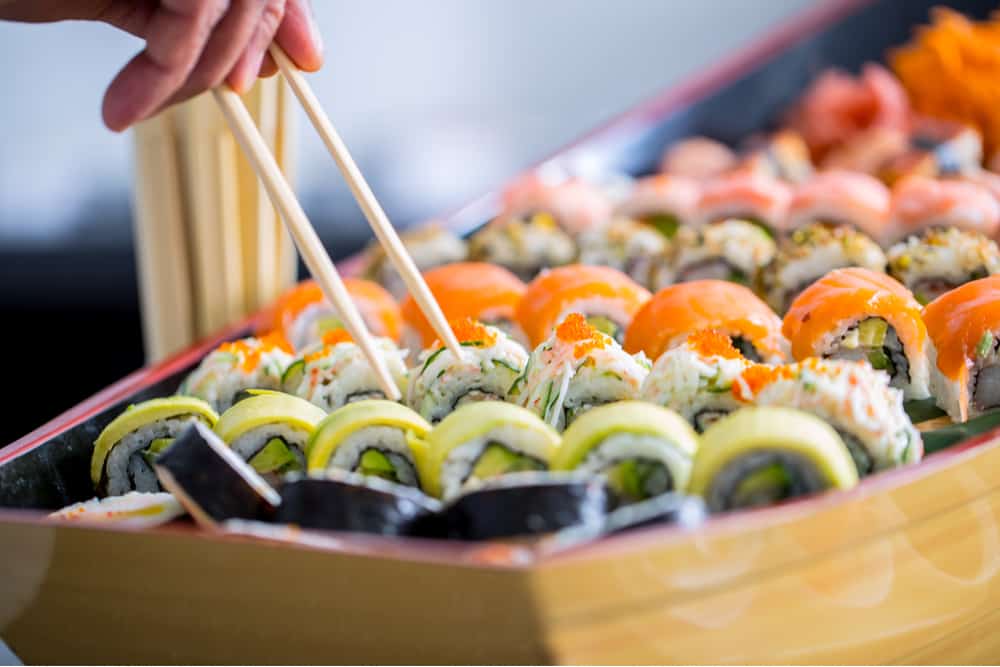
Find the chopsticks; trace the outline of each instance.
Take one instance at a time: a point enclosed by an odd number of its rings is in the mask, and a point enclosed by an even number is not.
[[[371,365],[387,398],[397,401],[402,397],[383,360],[376,351],[374,340],[346,289],[334,265],[296,197],[239,96],[229,88],[217,87],[212,92],[228,123],[284,221],[304,262],[326,297],[338,310],[348,331],[360,347]]]
[[[287,55],[275,42],[269,46],[269,52],[282,74],[289,84],[340,170],[353,195],[388,257],[404,281],[410,293],[442,343],[449,349],[456,358],[461,358],[461,348],[441,309],[384,211],[375,197],[334,126],[324,111],[304,76]]]

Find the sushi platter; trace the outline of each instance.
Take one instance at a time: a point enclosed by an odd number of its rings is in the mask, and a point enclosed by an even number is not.
[[[948,12],[920,0],[829,0],[702,76],[632,110],[461,211],[404,234],[403,241],[446,320],[430,320],[378,245],[340,265],[349,306],[374,338],[361,341],[313,280],[289,289],[271,306],[171,359],[136,372],[0,452],[0,636],[28,662],[847,663],[992,661],[1000,650],[1000,236],[1000,128],[961,114],[978,104],[972,74],[956,117],[920,79],[942,65],[929,54],[957,39],[965,50],[1000,33],[989,2],[958,0]]]

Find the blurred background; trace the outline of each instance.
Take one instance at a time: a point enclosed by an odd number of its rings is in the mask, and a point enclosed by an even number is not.
[[[326,44],[327,66],[310,80],[393,221],[400,227],[458,207],[604,121],[739,48],[783,18],[812,4],[811,0],[622,0],[505,0],[435,0],[431,2],[319,0],[314,5]],[[38,26],[0,23],[0,61],[19,65],[0,70],[0,89],[6,90],[0,116],[6,132],[0,156],[0,310],[3,314],[2,341],[13,359],[13,390],[24,397],[0,424],[0,445],[13,440],[143,363],[131,223],[131,135],[113,135],[102,126],[99,113],[102,92],[115,73],[140,47],[140,41],[102,25],[72,23]],[[307,210],[335,259],[358,250],[370,234],[333,163],[303,118],[300,123],[298,189]]]

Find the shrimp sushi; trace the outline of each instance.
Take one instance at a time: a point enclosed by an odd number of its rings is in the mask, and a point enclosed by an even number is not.
[[[989,191],[973,183],[960,181],[942,181],[912,176],[896,185],[892,196],[898,242],[888,250],[890,274],[913,291],[918,301],[925,304],[959,285],[1000,272],[1000,250],[992,238],[1000,229],[1000,207]]]
[[[857,265],[874,271],[885,271],[886,258],[878,242],[885,237],[889,222],[890,192],[879,180],[865,174],[842,171],[828,171],[819,174],[808,182],[797,187],[788,209],[786,224],[791,231],[781,239],[774,262],[763,272],[762,283],[769,304],[778,312],[784,312],[801,290],[833,269]]]
[[[710,178],[735,168],[738,163],[737,155],[723,143],[706,137],[695,136],[674,143],[665,150],[660,160],[660,172],[697,179]]]
[[[808,357],[818,357],[868,361],[875,369],[884,371],[889,375],[891,386],[902,389],[907,399],[921,399],[929,397],[926,349],[927,332],[920,311],[920,305],[909,290],[889,276],[862,268],[852,267],[833,271],[811,285],[795,299],[784,318],[782,331],[791,344],[794,358],[800,361]]]
[[[526,290],[526,286],[519,278],[503,267],[481,262],[462,262],[430,270],[423,275],[432,294],[440,306],[447,320],[451,321],[469,318],[490,326],[496,327],[518,339],[523,336],[516,322],[516,308]],[[419,350],[432,345],[438,337],[413,297],[407,296],[401,304],[401,310],[406,326],[405,340],[412,349]]]
[[[178,390],[179,394],[199,398],[208,402],[216,411],[223,412],[247,395],[249,389],[280,389],[282,376],[293,360],[292,350],[282,335],[278,332],[259,337],[250,337],[235,341],[223,343],[203,358],[198,367],[187,376]]]
[[[781,319],[747,287],[728,282],[713,280],[682,283],[664,288],[653,296],[634,317],[626,332],[624,348],[633,354],[642,351],[648,357],[655,360],[667,350],[684,343],[690,334],[714,328],[730,338],[735,348],[748,360],[782,364],[787,355],[787,345],[781,333]]]
[[[431,222],[426,224],[421,224],[400,234],[400,238],[416,266],[422,273],[437,267],[466,260],[468,256],[468,247],[465,241],[438,222]],[[402,299],[408,292],[404,281],[388,258],[381,244],[374,241],[364,252],[364,265],[361,272],[362,277],[380,284],[396,299]]]
[[[952,420],[962,422],[1000,406],[1000,294],[1000,275],[969,282],[942,295],[926,306],[923,314],[932,343],[930,350],[932,392],[941,408],[947,411]]]
[[[545,272],[531,282],[518,306],[516,315],[520,326],[532,345],[537,345],[550,336],[554,328],[570,313],[581,313],[588,323],[619,342],[623,339],[624,331],[635,314],[650,297],[648,291],[623,273],[607,267],[580,265],[570,265]]]
[[[757,173],[738,171],[716,177],[703,184],[695,213],[696,220],[702,225],[732,218],[742,219],[758,224],[773,234],[784,229],[786,211],[792,196],[792,188],[778,179]]]

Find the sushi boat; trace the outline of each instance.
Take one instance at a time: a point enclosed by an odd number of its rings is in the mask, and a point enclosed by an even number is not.
[[[141,520],[104,525],[47,520],[52,510],[87,511],[76,504],[94,495],[93,442],[130,404],[171,395],[209,352],[261,326],[273,314],[263,313],[159,365],[138,371],[0,452],[0,634],[26,662],[202,662],[725,663],[988,662],[996,655],[1000,580],[1000,433],[994,430],[932,454],[919,464],[883,472],[843,491],[713,518],[705,523],[685,521],[681,506],[653,508],[660,520],[626,519],[631,529],[619,535],[611,522],[594,532],[568,529],[537,538],[464,541],[334,532],[321,525],[298,528],[258,522],[256,511],[210,531],[182,521],[144,530]],[[795,96],[817,66],[856,67],[906,38],[911,27],[925,20],[930,3],[899,0],[836,0],[815,8],[693,83],[668,92],[605,126],[540,165],[572,176],[594,170],[642,175],[654,170],[665,145],[684,135],[705,134],[732,141],[762,127]],[[451,229],[464,235],[494,217],[501,201],[494,193],[449,217]],[[516,216],[493,227],[482,252],[504,252],[508,229],[561,233],[560,226]],[[282,511],[294,512],[297,504],[318,502],[317,479],[309,477],[282,486]],[[233,480],[269,512],[278,502],[251,470]],[[570,480],[552,483],[584,508],[604,502],[599,491]],[[438,454],[446,458],[469,429],[443,418]],[[463,517],[465,497],[432,513],[448,518],[439,529],[446,535]],[[588,448],[586,426],[594,411],[563,427],[576,448]],[[166,468],[182,455],[239,458],[193,441],[191,451],[172,449]],[[229,387],[230,394],[196,410],[210,424],[241,388]],[[127,494],[109,513],[176,512],[165,499],[141,511],[129,506]],[[497,509],[509,489],[502,485],[480,493],[482,507]],[[968,1],[953,4],[972,15],[984,16],[991,3]],[[357,258],[342,266],[348,275],[361,269]],[[507,309],[496,324],[518,319]],[[212,442],[206,423],[194,428]],[[464,531],[491,529],[463,522]],[[376,483],[365,494],[384,493]]]

